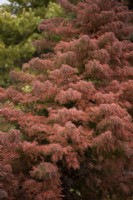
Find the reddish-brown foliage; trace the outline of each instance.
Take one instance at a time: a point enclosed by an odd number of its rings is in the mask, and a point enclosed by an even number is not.
[[[21,72],[12,71],[10,75],[12,82],[12,86],[5,90],[0,87],[0,117],[2,125],[0,135],[0,199],[17,200],[17,199],[34,200],[85,200],[89,199],[94,200],[115,200],[119,199],[124,200],[130,200],[133,196],[133,83],[133,44],[131,40],[133,29],[133,13],[120,3],[112,0],[88,0],[84,2],[80,2],[76,5],[72,5],[65,0],[59,1],[65,9],[70,12],[67,19],[54,19],[44,20],[39,28],[46,33],[47,37],[43,42],[37,40],[34,44],[38,47],[38,51],[44,51],[48,48],[48,52],[41,55],[25,64]]]

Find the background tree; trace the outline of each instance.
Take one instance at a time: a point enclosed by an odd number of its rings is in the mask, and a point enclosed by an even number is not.
[[[11,3],[7,5],[0,6],[0,46],[0,85],[6,86],[9,82],[9,77],[8,75],[10,70],[14,68],[21,68],[23,63],[27,61],[29,59],[34,56],[36,50],[32,43],[34,40],[42,37],[37,27],[43,18],[47,17],[47,18],[55,16],[61,16],[63,15],[63,11],[60,6],[55,3],[53,3],[48,1],[42,2],[44,1],[8,1]]]
[[[34,43],[40,51],[45,51],[40,56],[32,59],[23,65],[22,71],[13,71],[9,74],[13,85],[6,89],[0,88],[0,114],[2,125],[0,135],[0,173],[1,178],[0,183],[0,195],[9,200],[13,199],[40,200],[82,200],[86,199],[97,200],[131,200],[133,197],[133,176],[132,172],[133,154],[133,46],[131,38],[133,28],[133,12],[122,4],[113,0],[90,0],[73,5],[66,1],[61,0],[61,4],[69,13],[68,18],[56,18],[43,20],[39,27],[44,33],[45,38]]]

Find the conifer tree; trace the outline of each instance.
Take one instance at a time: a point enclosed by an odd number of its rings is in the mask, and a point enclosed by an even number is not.
[[[23,65],[22,71],[10,71],[10,77],[13,85],[6,89],[0,88],[0,115],[2,124],[0,135],[0,174],[1,178],[0,183],[0,197],[10,200],[20,199],[31,200],[82,200],[86,199],[97,200],[131,200],[133,197],[133,175],[132,171],[133,157],[133,44],[131,41],[131,37],[133,29],[133,12],[128,10],[123,4],[115,0],[90,0],[74,5],[65,0],[60,0],[61,5],[69,14],[69,19],[60,18],[46,19],[40,24],[39,29],[47,36],[42,40],[36,40],[35,45],[40,52],[49,48],[48,52],[44,51],[44,53],[37,57],[32,59]]]
[[[9,81],[9,77],[8,75],[10,70],[15,68],[19,69],[21,68],[23,63],[27,61],[31,58],[37,53],[33,43],[34,40],[42,37],[40,33],[37,28],[39,23],[41,22],[44,17],[49,18],[55,16],[59,16],[63,15],[63,11],[60,6],[55,3],[43,1],[18,1],[14,0],[16,1],[10,1],[10,4],[0,6],[0,86],[4,86],[8,85]]]

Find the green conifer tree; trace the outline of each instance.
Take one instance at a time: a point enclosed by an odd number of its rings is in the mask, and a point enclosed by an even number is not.
[[[35,52],[36,51],[34,46],[33,45],[33,41],[42,37],[39,31],[38,30],[38,25],[44,17],[50,18],[54,16],[61,16],[63,15],[63,11],[59,5],[53,2],[39,0],[40,1],[22,0],[9,0],[10,4],[7,4],[0,6],[0,85],[2,86],[6,86],[10,84],[8,78],[9,71],[14,68],[19,70],[24,62],[34,56]]]

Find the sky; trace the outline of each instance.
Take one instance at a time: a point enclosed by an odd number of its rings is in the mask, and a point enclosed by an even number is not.
[[[0,0],[0,4],[3,4],[9,2],[6,0]]]

